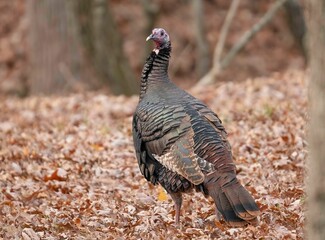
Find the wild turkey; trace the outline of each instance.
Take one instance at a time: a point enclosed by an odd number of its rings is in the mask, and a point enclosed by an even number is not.
[[[232,226],[242,226],[248,223],[257,223],[257,217],[260,212],[253,198],[237,180],[235,166],[232,159],[231,147],[226,138],[227,134],[218,116],[200,101],[181,89],[171,82],[168,76],[168,68],[171,49],[171,44],[168,33],[163,28],[155,28],[147,39],[155,41],[156,47],[147,59],[142,72],[139,102],[133,117],[133,137],[136,154],[140,170],[146,179],[154,184],[161,184],[173,199],[175,206],[175,222],[179,225],[180,213],[182,201],[182,193],[195,189],[202,192],[206,196],[212,196],[217,209],[216,213],[220,212],[227,223]]]

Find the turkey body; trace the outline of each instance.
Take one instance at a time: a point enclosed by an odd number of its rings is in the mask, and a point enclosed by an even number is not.
[[[189,192],[193,189],[200,191],[205,195],[213,198],[216,204],[217,212],[221,213],[226,222],[232,226],[240,226],[250,223],[256,223],[259,210],[254,200],[244,187],[240,184],[236,177],[235,166],[232,159],[231,147],[226,138],[227,134],[218,116],[200,101],[181,89],[171,82],[168,76],[168,66],[171,49],[170,41],[167,46],[151,53],[146,62],[142,72],[140,99],[133,118],[133,137],[136,154],[140,170],[146,179],[154,184],[161,184],[171,196],[175,204],[176,214],[176,223],[179,223],[182,193]]]

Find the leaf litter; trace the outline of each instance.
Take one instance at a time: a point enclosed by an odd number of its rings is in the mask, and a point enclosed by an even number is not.
[[[207,199],[198,193],[186,194],[184,200],[180,227],[174,226],[174,214],[173,203],[160,187],[154,187],[141,176],[134,153],[131,128],[132,115],[138,100],[136,96],[128,98],[123,96],[116,97],[93,93],[77,94],[65,97],[30,97],[25,99],[5,98],[0,101],[0,220],[1,224],[0,235],[2,239],[260,239],[303,239],[305,196],[304,178],[307,153],[305,136],[307,116],[307,78],[304,72],[292,71],[284,74],[276,74],[268,78],[249,79],[243,82],[228,82],[216,85],[210,88],[200,88],[192,89],[192,94],[202,100],[220,116],[228,132],[238,173],[238,178],[254,196],[262,211],[259,225],[242,228],[229,228],[214,216],[214,205],[211,199]]]

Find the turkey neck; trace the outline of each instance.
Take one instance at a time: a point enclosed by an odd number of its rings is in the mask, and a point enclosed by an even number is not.
[[[168,75],[168,68],[171,49],[171,44],[169,43],[165,48],[161,49],[160,49],[158,54],[156,54],[155,50],[151,52],[151,53],[147,59],[142,72],[141,83],[140,97],[140,101],[141,101],[145,94],[150,90],[156,89],[158,88],[159,90],[159,85],[164,84],[162,83],[170,82]]]

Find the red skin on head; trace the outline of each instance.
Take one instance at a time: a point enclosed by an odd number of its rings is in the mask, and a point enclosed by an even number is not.
[[[160,40],[159,35],[159,31],[155,29],[152,31],[153,36],[158,36],[158,37],[156,37],[152,40],[155,42],[157,50],[158,49],[159,49],[161,45],[161,38]]]
[[[159,50],[165,47],[165,46],[169,41],[169,37],[167,33],[164,29],[160,28],[156,28],[152,30],[152,34],[146,39],[146,41],[151,40],[155,42],[156,48],[154,50],[158,55]]]

